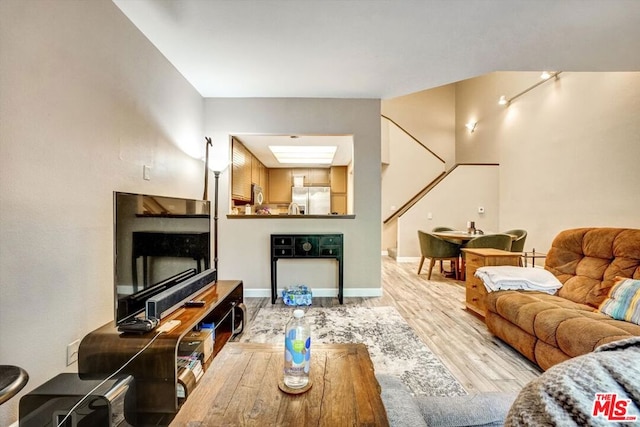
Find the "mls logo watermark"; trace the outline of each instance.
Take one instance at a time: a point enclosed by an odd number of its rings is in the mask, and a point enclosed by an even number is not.
[[[620,399],[616,393],[596,393],[595,396],[592,414],[595,417],[602,417],[611,422],[630,421],[637,421],[637,415],[629,415],[627,414],[630,399]]]

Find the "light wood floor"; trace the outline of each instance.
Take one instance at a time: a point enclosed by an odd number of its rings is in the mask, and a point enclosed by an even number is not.
[[[394,306],[423,341],[443,362],[469,393],[499,391],[518,391],[523,385],[540,375],[541,370],[506,344],[491,335],[484,324],[479,318],[464,310],[464,282],[445,278],[439,274],[438,267],[434,267],[431,281],[427,280],[426,267],[420,276],[416,275],[418,263],[398,263],[388,257],[382,257],[383,296],[374,298],[345,298],[343,304],[357,306]],[[248,310],[249,324],[260,308],[279,307],[284,306],[280,298],[274,306],[270,302],[270,298],[244,298]],[[338,305],[337,298],[314,298],[313,306],[327,306]]]

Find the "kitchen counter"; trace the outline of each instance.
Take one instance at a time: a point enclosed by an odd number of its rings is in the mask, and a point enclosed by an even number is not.
[[[268,215],[262,215],[252,214],[248,215],[242,214],[227,214],[227,219],[355,219],[355,214],[341,215],[290,215],[286,214]]]

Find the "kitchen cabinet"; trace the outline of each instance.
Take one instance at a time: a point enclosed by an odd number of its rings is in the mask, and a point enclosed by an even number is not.
[[[255,157],[251,156],[251,183],[253,183],[262,186],[261,181],[260,172],[260,168],[261,162],[256,158]]]
[[[347,199],[346,194],[331,194],[331,212],[341,215],[347,214]]]
[[[308,180],[305,180],[305,185],[312,186],[330,186],[330,168],[310,168],[308,171]]]
[[[303,186],[330,186],[330,168],[292,168],[291,173],[292,177],[298,176],[304,176]],[[293,185],[293,178],[292,178],[291,185]]]
[[[268,190],[268,169],[264,164],[260,163],[259,170],[259,184],[262,188],[263,192],[263,196],[265,201],[269,200],[268,195],[269,191]]]
[[[232,197],[234,200],[249,201],[251,200],[251,191],[252,155],[243,145],[234,139],[232,142]]]
[[[347,193],[347,166],[335,166],[330,168],[330,181],[331,189],[332,193]]]
[[[291,203],[292,174],[292,170],[289,168],[272,168],[268,170],[268,199],[269,203]]]
[[[267,168],[242,144],[233,138],[232,147],[232,158],[233,162],[232,171],[232,199],[239,201],[251,201],[252,195],[252,184],[257,184],[263,188],[263,196],[267,196],[266,192],[268,181]]]
[[[347,214],[347,166],[335,166],[330,168],[331,196],[331,211],[340,214]]]

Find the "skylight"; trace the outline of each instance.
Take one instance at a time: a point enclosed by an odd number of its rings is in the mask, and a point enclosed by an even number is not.
[[[269,148],[279,163],[284,164],[331,164],[337,149],[337,146],[309,146],[299,145],[297,146],[269,146]]]

